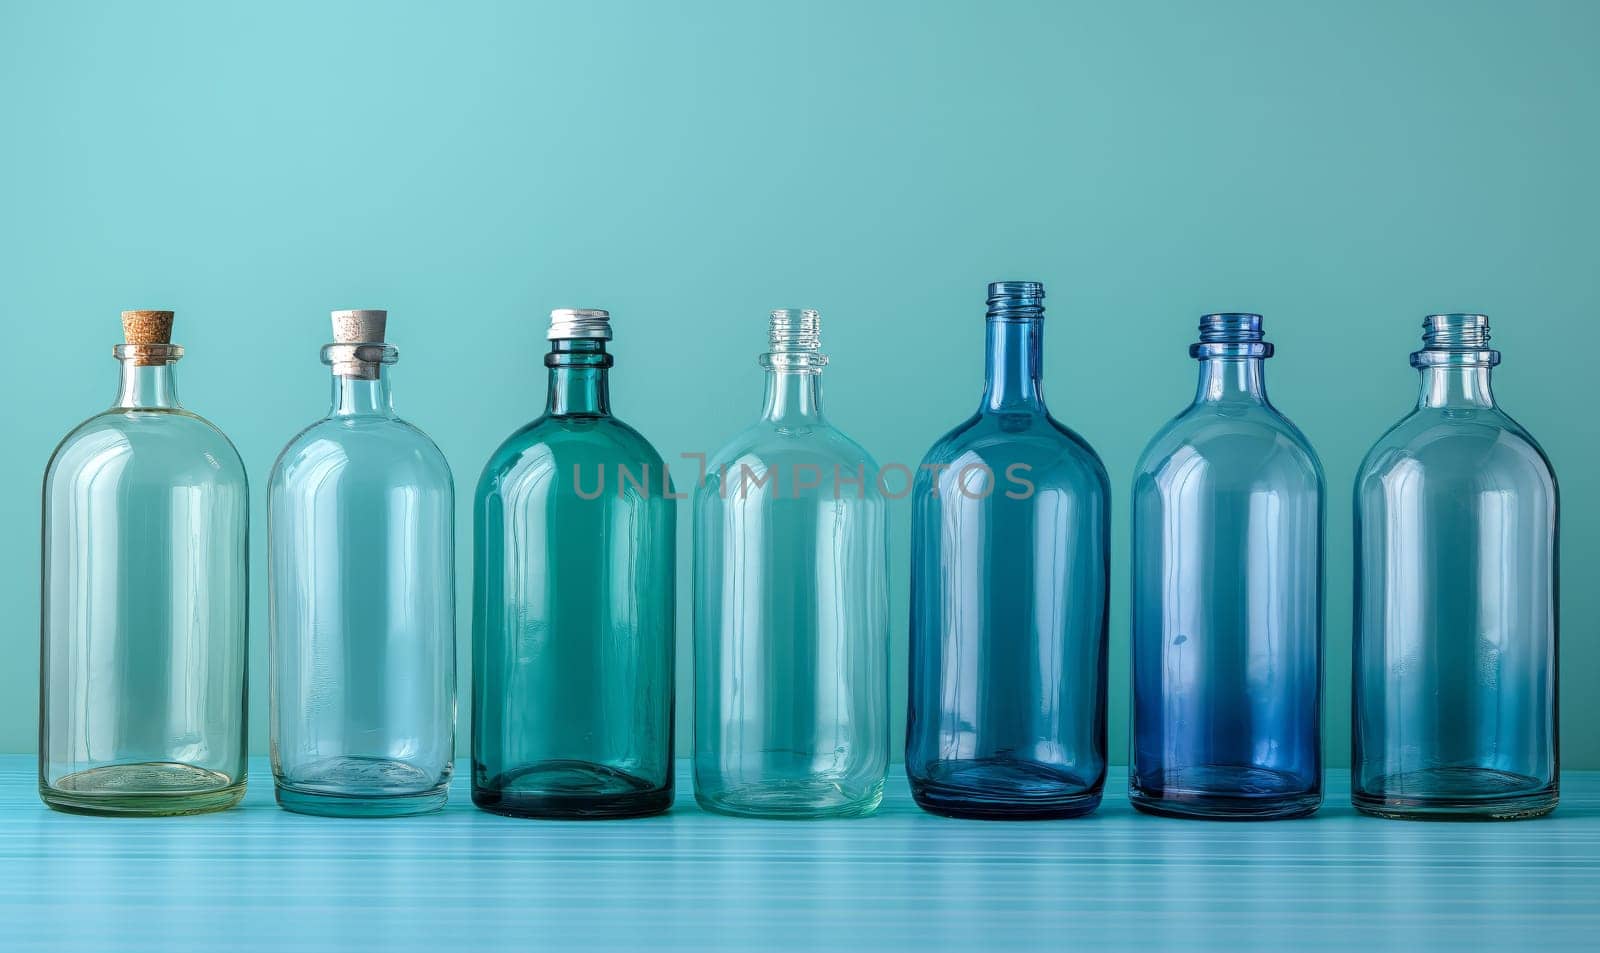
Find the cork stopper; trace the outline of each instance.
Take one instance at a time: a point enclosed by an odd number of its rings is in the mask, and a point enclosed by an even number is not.
[[[182,356],[182,348],[170,344],[174,312],[162,310],[128,310],[121,313],[125,343],[113,350],[119,360],[131,361],[135,366],[155,366],[173,363]]]
[[[387,311],[371,309],[351,309],[330,312],[334,341],[323,348],[323,361],[330,365],[337,376],[365,380],[379,380],[382,366],[395,363],[399,351],[385,343]]]
[[[332,312],[331,317],[335,342],[340,344],[383,343],[385,339],[387,311],[383,310],[338,310]]]
[[[170,345],[174,312],[161,310],[128,310],[121,313],[125,342],[130,345]]]

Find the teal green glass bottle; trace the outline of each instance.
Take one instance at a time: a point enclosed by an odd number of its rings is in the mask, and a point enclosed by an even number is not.
[[[385,342],[386,312],[364,310],[333,312],[334,342],[323,348],[323,360],[333,369],[330,412],[288,442],[272,470],[268,492],[271,751],[277,801],[290,811],[333,816],[391,816],[427,812],[444,806],[452,770],[455,717],[454,491],[450,468],[432,439],[395,414],[390,374],[399,352]]]
[[[787,818],[858,816],[873,812],[881,802],[888,762],[886,507],[877,466],[865,450],[830,424],[821,413],[819,320],[816,311],[779,310],[771,313],[771,349],[760,361],[769,370],[763,416],[711,457],[695,497],[695,793],[701,806],[720,813]]]
[[[248,490],[243,462],[226,436],[211,423],[184,408],[177,398],[175,367],[184,350],[171,342],[172,311],[124,311],[125,344],[114,349],[122,370],[116,404],[77,427],[58,446],[45,473],[43,494],[39,791],[47,806],[69,812],[115,815],[177,815],[224,809],[238,802],[245,790]]]
[[[675,500],[666,466],[646,439],[611,414],[608,388],[610,321],[606,311],[563,309],[551,313],[548,402],[545,414],[512,435],[494,452],[480,479],[474,504],[473,802],[495,813],[526,817],[595,818],[641,816],[667,810],[673,798]]]

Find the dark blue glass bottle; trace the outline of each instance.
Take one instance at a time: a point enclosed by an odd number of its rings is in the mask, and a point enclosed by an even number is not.
[[[1489,320],[1482,315],[1446,314],[1426,318],[1423,348],[1410,359],[1422,376],[1417,407],[1379,439],[1364,460],[1355,484],[1355,620],[1352,776],[1353,803],[1362,812],[1394,818],[1511,819],[1538,816],[1555,808],[1558,799],[1557,684],[1558,572],[1558,487],[1550,462],[1534,438],[1496,404],[1489,381],[1501,354],[1489,347]]]
[[[979,412],[933,445],[915,478],[906,772],[917,804],[934,813],[975,818],[1038,818],[1075,816],[1093,811],[1102,797],[1106,766],[1106,719],[1109,484],[1104,466],[1088,444],[1048,415],[1040,388],[1043,287],[1037,282],[1000,282],[989,285],[987,381]]]
[[[1213,314],[1200,319],[1200,340],[1189,352],[1201,362],[1196,400],[1152,439],[1137,467],[1133,490],[1132,625],[1133,717],[1129,796],[1136,807],[1155,814],[1210,818],[1264,819],[1306,816],[1321,806],[1320,717],[1324,480],[1321,466],[1307,440],[1267,399],[1262,366],[1274,349],[1264,341],[1258,314]]]

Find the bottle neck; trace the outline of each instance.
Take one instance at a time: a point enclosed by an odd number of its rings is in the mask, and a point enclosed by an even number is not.
[[[820,423],[823,418],[820,403],[820,368],[790,368],[772,367],[768,372],[762,418],[770,422],[787,425]]]
[[[1045,412],[1041,386],[1043,321],[1038,319],[991,319],[987,323],[987,366],[983,409],[990,412]]]
[[[1491,369],[1500,362],[1500,352],[1490,347],[1489,318],[1480,314],[1453,313],[1430,315],[1424,319],[1423,348],[1411,354],[1411,364],[1422,372],[1418,409],[1489,409],[1495,406],[1490,383]]]
[[[181,407],[176,388],[174,363],[142,364],[131,358],[121,362],[119,391],[116,406],[120,408],[161,409],[177,409]]]
[[[330,416],[339,417],[370,416],[395,417],[391,387],[387,369],[379,367],[376,378],[366,378],[334,374],[332,378],[332,401]]]
[[[1264,359],[1257,357],[1207,357],[1200,360],[1199,380],[1195,400],[1196,404],[1251,403],[1266,403],[1264,379]]]
[[[613,361],[601,340],[576,339],[552,341],[552,349],[544,360],[550,371],[546,414],[550,416],[572,416],[597,417],[610,415],[608,373]]]
[[[1451,409],[1486,409],[1495,407],[1491,386],[1491,366],[1485,362],[1464,364],[1442,364],[1421,367],[1421,385],[1418,408]]]

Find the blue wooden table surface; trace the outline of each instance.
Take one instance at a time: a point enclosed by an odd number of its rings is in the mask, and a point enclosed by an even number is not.
[[[1501,824],[1388,822],[1354,815],[1341,772],[1331,772],[1328,804],[1310,820],[1253,824],[1177,821],[1137,815],[1126,803],[1120,771],[1100,812],[1086,819],[1030,823],[956,821],[926,815],[912,804],[902,777],[893,774],[883,810],[868,819],[806,822],[732,820],[700,812],[682,775],[676,810],[655,819],[584,823],[513,820],[473,809],[460,765],[447,810],[425,818],[338,820],[291,815],[276,808],[265,763],[255,761],[245,804],[225,813],[190,818],[104,819],[53,814],[38,801],[31,757],[0,756],[0,951],[220,950],[230,953],[341,950],[731,950],[1206,949],[1233,950],[1600,949],[1600,773],[1567,773],[1561,805],[1549,819]]]

